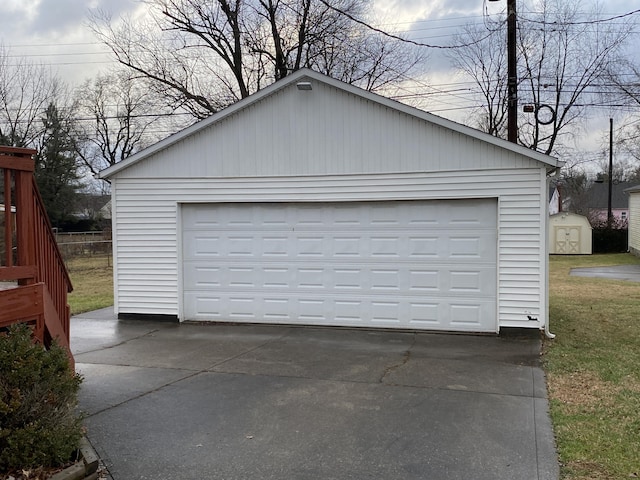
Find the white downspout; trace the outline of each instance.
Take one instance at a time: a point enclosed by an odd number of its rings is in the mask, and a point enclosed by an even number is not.
[[[555,177],[561,168],[557,167],[547,174],[545,194],[546,213],[545,220],[546,224],[545,233],[545,242],[546,246],[545,250],[546,272],[546,276],[545,280],[546,286],[546,319],[544,327],[544,333],[546,338],[553,339],[557,336],[550,331],[549,326],[550,321],[549,308],[549,234],[549,206],[548,195],[550,180],[551,177]]]

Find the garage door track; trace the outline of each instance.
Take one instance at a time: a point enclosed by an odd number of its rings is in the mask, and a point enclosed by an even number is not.
[[[543,374],[539,366],[540,339],[534,335],[475,336],[303,327],[231,325],[203,325],[116,320],[109,308],[72,318],[72,342],[78,369],[85,377],[79,401],[87,416],[88,436],[115,480],[160,479],[445,479],[506,480],[557,479],[558,471]]]

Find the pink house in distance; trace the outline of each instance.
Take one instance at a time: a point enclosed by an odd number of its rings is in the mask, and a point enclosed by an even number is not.
[[[608,214],[608,197],[609,187],[607,181],[601,183],[595,182],[589,190],[587,205],[588,217],[592,225],[606,222]],[[618,182],[614,181],[612,188],[612,202],[611,200],[612,214],[616,225],[625,226],[628,224],[629,216],[629,201],[628,194],[624,191],[636,185],[635,183],[627,182]]]

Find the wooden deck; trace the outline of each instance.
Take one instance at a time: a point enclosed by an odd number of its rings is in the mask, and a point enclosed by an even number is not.
[[[54,337],[67,351],[73,367],[73,359],[69,344],[70,311],[67,301],[67,294],[72,291],[72,284],[55,240],[52,229],[34,178],[34,159],[35,150],[0,146],[0,238],[0,328],[16,323],[27,323],[33,326],[34,338],[48,347]]]

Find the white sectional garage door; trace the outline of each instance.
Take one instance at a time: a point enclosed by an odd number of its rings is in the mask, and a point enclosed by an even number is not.
[[[183,316],[185,320],[354,326],[440,330],[496,332],[497,328],[496,301],[497,202],[494,198],[472,200],[314,203],[208,204],[183,204],[182,209],[183,239]]]

